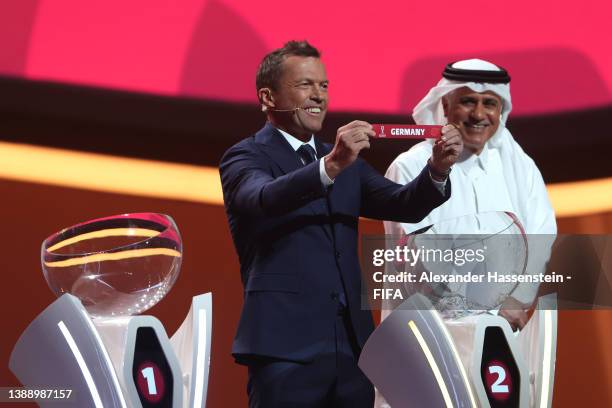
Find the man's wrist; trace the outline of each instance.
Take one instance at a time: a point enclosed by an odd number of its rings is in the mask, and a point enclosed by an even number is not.
[[[429,173],[432,179],[433,179],[440,182],[446,181],[450,173],[451,169],[452,168],[450,168],[445,171],[441,171],[436,169],[433,165],[431,158],[429,158],[427,162],[427,165]]]
[[[331,179],[325,169],[325,167],[324,158],[320,158],[322,159],[319,159],[319,172],[321,181],[323,186],[326,188],[333,184],[335,180]]]
[[[323,157],[324,164],[324,168],[325,172],[330,179],[334,180],[341,170],[339,166],[335,163],[330,156],[332,154],[327,155]]]

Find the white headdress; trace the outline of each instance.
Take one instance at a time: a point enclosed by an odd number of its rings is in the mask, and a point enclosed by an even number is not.
[[[442,98],[449,93],[459,88],[467,87],[476,92],[490,91],[498,95],[502,100],[502,106],[500,126],[488,142],[491,147],[498,147],[503,134],[507,131],[505,127],[508,116],[512,108],[509,83],[510,79],[505,70],[489,62],[478,59],[469,59],[449,64],[444,71],[443,77],[415,107],[412,115],[415,122],[420,125],[442,125],[447,123],[442,104]]]

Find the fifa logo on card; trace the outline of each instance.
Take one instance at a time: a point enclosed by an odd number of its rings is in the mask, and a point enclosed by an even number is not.
[[[380,132],[379,137],[386,137],[385,133],[384,132],[384,125],[381,125],[380,128]]]

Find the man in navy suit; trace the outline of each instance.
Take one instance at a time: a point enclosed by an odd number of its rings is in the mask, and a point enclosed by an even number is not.
[[[244,304],[232,350],[237,362],[248,366],[249,376],[247,388],[250,407],[372,407],[374,388],[356,365],[361,348],[374,328],[371,311],[361,310],[361,276],[357,253],[359,216],[405,222],[417,222],[449,198],[451,187],[446,175],[462,150],[461,136],[454,126],[443,127],[443,137],[435,144],[431,159],[414,181],[404,186],[391,182],[379,174],[358,156],[361,150],[369,147],[369,136],[375,136],[371,125],[362,121],[354,121],[338,129],[334,146],[322,143],[313,136],[321,129],[328,105],[328,79],[319,52],[306,42],[291,41],[266,56],[258,69],[256,83],[259,100],[268,122],[261,130],[230,148],[221,159],[220,169],[226,210],[230,228],[241,266],[241,276],[244,287]]]

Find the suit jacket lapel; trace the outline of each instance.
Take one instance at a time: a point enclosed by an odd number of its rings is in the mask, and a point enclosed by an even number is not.
[[[328,147],[317,138],[315,136],[315,142],[317,153],[317,158],[321,158],[326,155],[332,150]]]
[[[298,155],[284,137],[268,122],[255,136],[256,141],[264,153],[269,156],[272,161],[277,164],[282,171],[286,174],[296,170],[303,166]],[[316,200],[310,202],[307,206],[314,215],[329,217],[329,211],[325,198]],[[319,159],[325,155],[330,151],[325,145],[315,138],[315,142],[317,153]],[[333,240],[333,234],[329,222],[323,222],[321,226],[330,240]]]
[[[263,152],[268,155],[273,162],[277,164],[282,171],[286,174],[295,170],[302,166],[298,156],[291,146],[278,130],[273,127],[269,122],[255,135],[255,140],[262,149]]]

